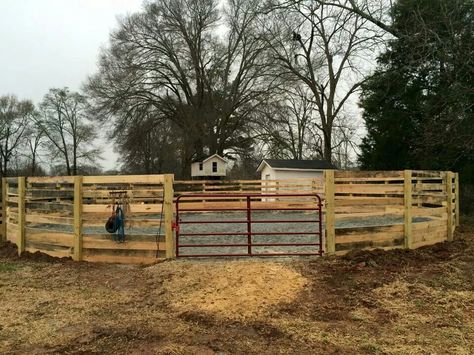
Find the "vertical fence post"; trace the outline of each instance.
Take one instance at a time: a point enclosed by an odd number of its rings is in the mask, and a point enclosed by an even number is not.
[[[25,251],[25,210],[25,195],[26,177],[18,177],[18,231],[17,240],[18,254],[21,255],[21,253]]]
[[[75,176],[74,179],[74,252],[73,256],[74,260],[78,261],[82,261],[83,244],[82,221],[82,209],[83,197],[82,188],[83,176]]]
[[[6,241],[7,239],[7,182],[6,178],[2,178],[2,224],[1,229],[2,227],[0,240],[2,241]]]
[[[173,195],[174,197],[173,185],[174,175],[170,174],[164,174],[164,181],[163,185],[164,189],[163,201],[164,215],[165,235],[166,251],[166,258],[171,258],[175,257],[175,253],[173,233],[172,227],[173,213]]]
[[[412,248],[412,188],[412,170],[404,170],[404,246],[408,249]]]
[[[459,173],[455,173],[455,226],[459,226],[460,224],[460,210],[459,191]]]
[[[452,202],[453,198],[453,185],[452,187],[453,174],[451,171],[447,171],[446,174],[446,180],[447,202],[447,240],[452,242],[453,238],[453,206]]]
[[[326,211],[325,215],[326,219],[325,228],[326,252],[327,254],[331,254],[335,253],[335,187],[334,170],[324,170],[325,188],[325,205]]]

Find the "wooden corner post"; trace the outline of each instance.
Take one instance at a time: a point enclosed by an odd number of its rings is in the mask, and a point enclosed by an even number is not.
[[[0,241],[6,241],[7,239],[7,182],[6,178],[2,178],[2,221],[1,232]]]
[[[452,242],[453,238],[453,178],[454,174],[450,171],[446,171],[446,181],[447,203],[447,240]]]
[[[81,261],[82,259],[83,244],[82,221],[82,211],[83,195],[82,190],[83,176],[75,176],[74,179],[74,250],[73,259],[77,261]]]
[[[174,191],[173,189],[174,175],[170,174],[166,174],[164,177],[164,189],[163,204],[164,212],[163,210],[164,218],[165,232],[166,254],[166,258],[174,258],[175,256],[174,240],[173,233],[172,225],[173,217],[173,203]]]
[[[19,255],[25,251],[25,245],[26,241],[25,234],[25,197],[26,177],[18,177],[18,227],[17,246]]]
[[[412,248],[413,241],[412,234],[412,170],[404,170],[404,246],[408,249]]]
[[[325,252],[328,254],[335,254],[335,185],[334,170],[324,170],[325,190],[325,236],[326,248]]]
[[[459,173],[455,173],[455,225],[456,227],[460,225],[460,203],[459,196],[460,198],[459,187]]]

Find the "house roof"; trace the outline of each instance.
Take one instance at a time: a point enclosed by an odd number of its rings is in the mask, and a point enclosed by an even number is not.
[[[227,163],[227,160],[223,158],[223,157],[216,153],[217,154],[215,154],[205,157],[201,160],[194,160],[193,163],[201,162],[204,163],[214,157],[216,157],[223,161],[223,162]]]
[[[276,170],[316,170],[337,169],[337,167],[330,163],[325,160],[302,160],[280,159],[264,159],[260,164],[257,170],[258,172],[262,170],[265,164]]]

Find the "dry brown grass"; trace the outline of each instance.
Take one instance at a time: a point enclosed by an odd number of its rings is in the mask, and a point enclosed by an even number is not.
[[[0,353],[61,353],[168,354],[298,353],[385,354],[474,354],[474,226],[460,227],[456,241],[412,251],[372,252],[352,254],[345,258],[212,261],[182,261],[166,262],[144,268],[140,267],[17,259],[10,253],[0,253]]]

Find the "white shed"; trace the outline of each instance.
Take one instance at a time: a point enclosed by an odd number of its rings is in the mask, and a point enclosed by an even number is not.
[[[227,168],[228,163],[226,159],[217,154],[215,154],[208,157],[201,161],[196,161],[191,164],[191,178],[203,178],[218,179],[222,178],[226,176]]]
[[[276,180],[287,179],[310,178],[322,178],[324,170],[332,170],[337,169],[334,165],[324,160],[292,160],[270,159],[264,159],[257,168],[257,172],[260,172],[262,180]]]

